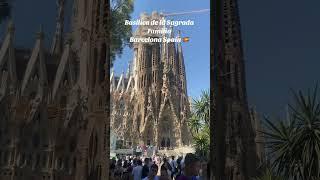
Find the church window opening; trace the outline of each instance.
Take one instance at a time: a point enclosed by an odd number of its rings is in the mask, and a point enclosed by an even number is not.
[[[70,152],[74,152],[76,148],[76,139],[74,138],[73,137],[70,143],[69,148]]]
[[[35,167],[38,167],[39,166],[40,158],[40,154],[38,152],[36,155],[36,160]]]
[[[106,60],[106,45],[107,44],[103,43],[101,49],[101,54],[100,65],[99,69],[100,67],[100,71],[99,78],[101,79],[99,79],[101,83],[104,79],[105,77],[105,67],[104,67]]]
[[[32,164],[32,154],[30,154],[28,155],[27,164],[28,166]]]
[[[166,147],[171,147],[170,140],[170,138],[167,138]]]
[[[124,109],[125,108],[125,104],[123,98],[121,98],[120,101],[120,109]]]
[[[165,140],[166,139],[162,138],[161,145],[161,147],[165,147],[166,143],[165,145]]]
[[[238,113],[238,119],[237,124],[240,128],[241,126],[242,117],[241,113]]]
[[[51,154],[49,154],[48,159],[48,167],[51,168],[52,166],[52,158]]]
[[[7,151],[5,151],[3,159],[3,163],[4,161],[7,165],[9,162],[9,160],[8,155],[9,157],[9,152]]]
[[[63,166],[62,158],[60,156],[58,159],[58,167],[60,170]]]
[[[62,107],[65,107],[67,103],[67,97],[63,95],[61,98],[60,103]]]
[[[140,129],[141,117],[139,116],[137,120],[137,130],[139,133]]]
[[[97,50],[95,47],[94,51],[93,66],[93,73],[92,71],[93,75],[92,73],[93,80],[92,78],[93,87],[95,87],[96,76],[97,68]]]
[[[238,72],[239,74],[238,69],[238,64],[235,64],[235,68],[234,66],[235,70],[234,75],[235,82],[236,96],[238,99],[240,96],[239,87],[240,89],[239,85],[239,81]]]
[[[87,11],[88,7],[88,0],[84,0],[84,21],[87,17],[87,13],[88,9]]]
[[[230,146],[231,150],[230,148],[231,154],[235,155],[237,152],[236,146],[237,148],[236,144],[235,137],[231,137],[231,138],[230,142],[231,140],[230,144],[231,148]]]
[[[30,99],[34,99],[36,95],[36,92],[31,92],[29,96]]]
[[[106,150],[107,146],[107,126],[105,123],[104,128],[104,150]]]
[[[45,167],[47,162],[47,158],[46,154],[43,154],[42,157],[42,166]]]
[[[123,140],[117,140],[116,143],[116,148],[118,149],[122,149],[123,147]]]
[[[233,44],[233,47],[237,47],[237,43],[235,41]]]
[[[227,80],[230,84],[231,76],[231,71],[230,73],[231,69],[231,65],[229,59],[227,62]]]
[[[73,160],[73,168],[76,169],[77,165],[76,157],[74,157]]]
[[[65,166],[65,170],[68,171],[69,169],[69,157],[66,157],[65,160],[65,164],[64,162]]]
[[[22,153],[20,164],[21,165],[23,165],[25,161],[25,153]]]
[[[231,167],[230,176],[230,180],[233,180],[234,169],[232,168]]]
[[[98,148],[98,139],[97,135],[95,135],[95,139],[94,148],[94,158],[96,156]]]
[[[95,28],[97,34],[99,30],[99,25],[100,25],[99,21],[100,15],[100,10],[101,0],[98,0],[97,4],[95,5],[97,5],[96,9],[97,7],[96,12],[96,27]]]
[[[35,133],[33,136],[33,142],[32,140],[33,146],[34,148],[38,148],[40,143],[40,138],[38,133]]]

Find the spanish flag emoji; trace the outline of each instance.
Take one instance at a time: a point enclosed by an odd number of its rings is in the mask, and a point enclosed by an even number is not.
[[[185,37],[181,40],[184,42],[189,42],[190,38],[189,37]]]

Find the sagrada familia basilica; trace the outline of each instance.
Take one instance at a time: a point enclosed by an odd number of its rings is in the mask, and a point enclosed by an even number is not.
[[[107,32],[105,26],[109,16],[109,0],[75,0],[73,5],[72,30],[65,37],[64,26],[64,12],[65,0],[58,0],[58,11],[56,31],[53,39],[51,51],[44,48],[44,41],[45,33],[40,29],[36,36],[34,49],[17,49],[14,44],[15,30],[13,22],[9,23],[5,37],[1,45],[0,56],[0,76],[1,82],[0,93],[0,180],[58,180],[107,179],[109,175],[108,159],[109,153],[109,120],[108,105],[109,79]]]
[[[181,43],[169,42],[152,42],[148,43],[142,42],[138,42],[133,44],[134,55],[133,60],[130,64],[126,74],[122,73],[120,77],[111,72],[110,82],[111,86],[111,128],[121,142],[120,145],[128,148],[139,145],[154,146],[161,148],[175,148],[190,144],[191,137],[187,124],[190,113],[190,105],[187,91],[186,72],[184,58]],[[154,38],[166,38],[167,34],[152,34],[148,33],[148,29],[160,29],[164,26],[153,26],[139,26],[134,35],[135,38],[151,37]],[[150,15],[143,13],[141,15],[141,21],[160,21],[164,16],[160,13],[154,12]],[[173,28],[168,38],[174,38],[174,34]],[[177,37],[181,37],[180,32]]]

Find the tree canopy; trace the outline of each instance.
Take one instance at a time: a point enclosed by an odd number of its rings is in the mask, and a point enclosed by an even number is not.
[[[265,122],[267,129],[264,133],[267,141],[267,145],[271,162],[271,166],[276,173],[287,179],[307,179],[314,180],[320,178],[320,102],[318,96],[318,91],[316,87],[313,92],[308,91],[307,95],[300,91],[293,94],[294,104],[289,106],[291,110],[289,119],[277,121],[272,121],[266,118]]]
[[[111,24],[110,29],[107,29],[107,31],[111,31],[111,35],[110,40],[111,38],[110,47],[110,53],[111,67],[116,57],[116,56],[120,56],[123,52],[123,48],[127,45],[130,47],[129,39],[132,35],[132,27],[128,25],[125,25],[125,20],[127,20],[131,19],[131,13],[133,12],[134,6],[134,0],[111,0]]]

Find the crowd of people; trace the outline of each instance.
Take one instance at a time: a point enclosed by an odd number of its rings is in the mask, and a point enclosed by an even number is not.
[[[110,171],[110,179],[113,180],[204,180],[208,179],[209,175],[207,169],[210,166],[206,163],[201,162],[199,158],[195,154],[189,153],[184,157],[177,157],[173,156],[169,157],[163,156],[164,157],[156,156],[150,157],[130,156],[118,157],[111,160]]]

